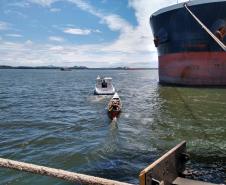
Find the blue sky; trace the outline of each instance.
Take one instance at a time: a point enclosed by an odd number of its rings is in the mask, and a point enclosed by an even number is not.
[[[63,66],[112,67],[121,66],[138,67],[157,67],[157,53],[153,43],[153,38],[149,23],[149,18],[152,13],[160,8],[176,3],[176,0],[0,0],[0,65],[7,65],[18,66],[22,65],[31,66],[44,66],[48,65]]]

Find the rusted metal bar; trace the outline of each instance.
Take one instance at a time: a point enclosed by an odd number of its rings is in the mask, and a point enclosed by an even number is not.
[[[176,185],[217,185],[219,184],[215,184],[207,182],[194,180],[184,178],[178,177],[173,181],[173,183],[171,184]]]
[[[142,171],[141,172],[139,176],[140,181],[140,185],[221,185],[219,184],[215,184],[207,182],[200,181],[183,178],[184,176],[185,164],[188,159],[189,159],[189,155],[186,152],[186,142],[184,141],[179,144],[173,148],[161,157],[146,168]]]
[[[162,184],[167,185],[171,185],[174,180],[185,170],[186,154],[186,143],[187,142],[183,141],[165,154],[157,160],[142,171],[141,172],[139,176],[140,184],[141,185],[149,185],[158,184],[158,185]]]

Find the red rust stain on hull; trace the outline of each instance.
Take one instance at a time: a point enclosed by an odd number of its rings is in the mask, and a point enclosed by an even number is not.
[[[162,83],[174,84],[185,85],[226,85],[226,52],[187,52],[185,53],[180,53],[170,54],[162,56],[159,56],[159,82]]]

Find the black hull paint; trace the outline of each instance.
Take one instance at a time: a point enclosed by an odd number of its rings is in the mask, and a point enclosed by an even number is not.
[[[173,10],[157,15],[152,15],[150,19],[151,26],[154,34],[154,37],[158,37],[159,41],[158,52],[159,56],[167,54],[182,52],[186,52],[213,51],[223,51],[219,46],[194,19],[184,7],[177,9]],[[226,26],[226,1],[224,2],[215,2],[211,3],[195,5],[188,7],[214,34],[217,30],[223,26]],[[223,41],[226,45],[226,37],[224,37]]]

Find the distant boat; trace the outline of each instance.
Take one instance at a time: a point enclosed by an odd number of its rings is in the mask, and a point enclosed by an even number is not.
[[[115,93],[115,89],[113,85],[112,84],[112,78],[110,77],[101,78],[98,74],[96,81],[95,90],[94,89],[94,94],[99,95],[111,95]]]
[[[121,99],[119,97],[117,93],[116,92],[110,101],[108,105],[108,113],[109,117],[113,120],[113,119],[118,117],[121,111],[122,107]]]
[[[62,71],[71,71],[72,69],[71,68],[63,67],[59,69]]]

